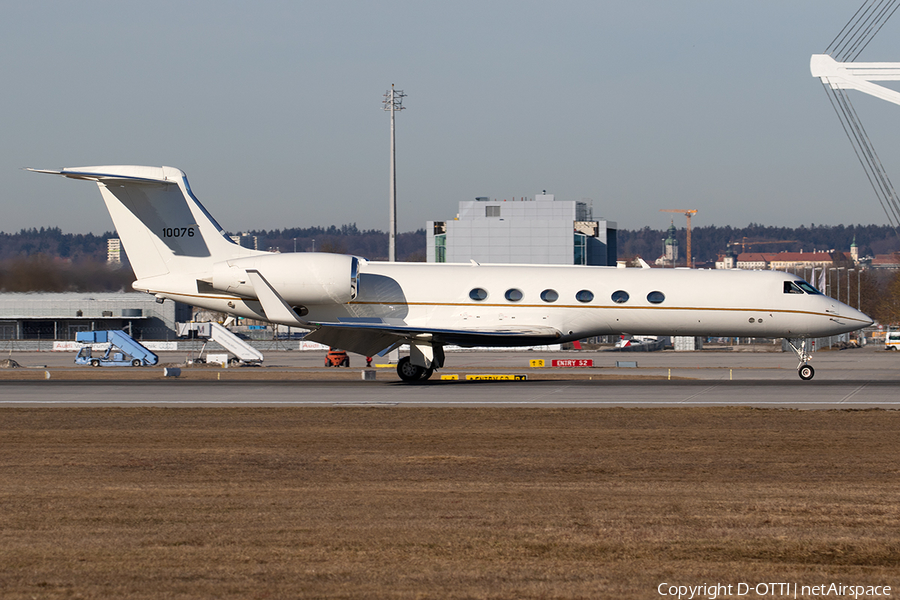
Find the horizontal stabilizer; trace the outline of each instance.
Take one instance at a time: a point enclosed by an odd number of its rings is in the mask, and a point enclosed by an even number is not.
[[[167,178],[163,168],[157,167],[133,166],[120,166],[116,167],[94,167],[66,168],[59,170],[25,168],[29,171],[39,173],[61,175],[69,178],[96,181],[117,181],[141,183],[158,183],[162,184],[177,183],[177,180]]]

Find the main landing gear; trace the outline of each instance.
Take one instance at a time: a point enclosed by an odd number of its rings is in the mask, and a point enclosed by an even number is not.
[[[443,345],[434,343],[429,334],[410,339],[410,355],[399,359],[397,366],[397,372],[402,381],[407,382],[428,380],[436,369],[443,367],[444,361]]]
[[[797,339],[785,338],[799,360],[800,364],[798,367],[798,374],[801,379],[807,381],[812,379],[815,374],[815,370],[809,363],[812,357],[812,340],[807,338]]]
[[[409,356],[405,356],[399,359],[397,366],[397,372],[400,378],[405,382],[418,381],[424,381],[429,379],[432,375],[434,371],[434,365],[427,368],[413,364]]]

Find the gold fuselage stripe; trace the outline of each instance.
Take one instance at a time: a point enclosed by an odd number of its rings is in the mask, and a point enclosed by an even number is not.
[[[501,304],[430,302],[417,302],[401,301],[395,302],[381,301],[377,302],[359,301],[351,301],[346,305],[387,306],[462,307],[488,307],[509,309],[513,308],[580,309],[647,310],[735,312],[753,312],[808,315],[832,318],[837,318],[865,323],[862,319],[836,314],[793,309],[713,307],[646,306],[604,305],[582,304],[578,305],[544,304]],[[225,295],[211,295],[147,291],[151,293],[194,298],[239,301],[256,301],[256,299]]]

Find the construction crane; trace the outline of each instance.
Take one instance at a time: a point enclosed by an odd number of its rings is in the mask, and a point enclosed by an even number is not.
[[[686,251],[687,255],[686,260],[686,264],[689,268],[693,268],[693,260],[691,252],[691,217],[699,211],[695,209],[660,209],[660,212],[665,212],[680,213],[685,215],[687,223],[686,246]]]
[[[742,241],[736,241],[728,242],[727,246],[731,247],[741,245],[741,253],[746,252],[746,247],[752,247],[756,245],[773,244],[796,243],[800,242],[796,240],[765,240],[753,241],[746,237],[742,237]]]

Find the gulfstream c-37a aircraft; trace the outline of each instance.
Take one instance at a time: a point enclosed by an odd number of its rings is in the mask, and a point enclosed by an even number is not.
[[[809,339],[853,331],[873,323],[868,316],[823,294],[795,275],[774,271],[659,269],[541,265],[389,263],[327,253],[271,253],[243,248],[226,237],[222,228],[194,196],[184,173],[175,167],[99,166],[35,171],[97,182],[137,278],[132,287],[156,296],[238,316],[310,329],[307,339],[369,356],[409,343],[410,355],[399,360],[397,371],[405,381],[424,380],[445,363],[444,345],[508,347],[565,342],[592,336],[622,333],[653,335],[786,337],[800,360],[799,376],[807,381],[813,377]]]

